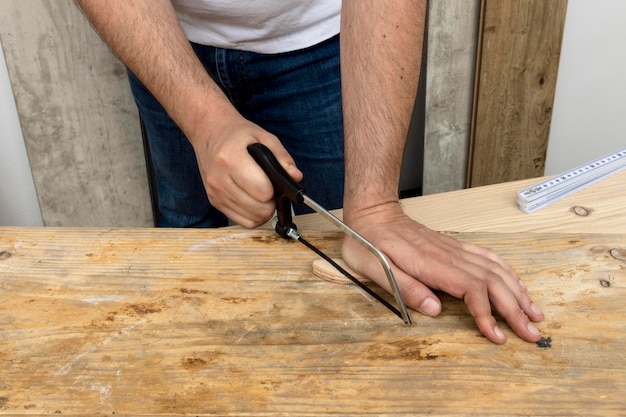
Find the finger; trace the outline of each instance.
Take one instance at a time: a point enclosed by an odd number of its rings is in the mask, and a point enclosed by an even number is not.
[[[498,326],[495,319],[492,314],[490,306],[490,302],[486,287],[480,288],[473,287],[475,289],[467,293],[463,299],[468,309],[481,333],[494,343],[501,344],[506,343],[506,338],[504,334]]]
[[[535,342],[541,338],[541,334],[538,330],[532,323],[525,312],[515,304],[515,299],[512,293],[500,283],[496,283],[489,289],[490,299],[492,304],[509,325],[514,332],[523,339],[528,341]]]
[[[268,176],[249,154],[243,160],[241,168],[234,173],[232,178],[239,191],[243,192],[256,201],[262,203],[266,203],[270,201],[274,198],[274,188]]]
[[[258,165],[257,167],[260,173],[255,176],[254,173],[248,180],[245,174],[237,173],[232,174],[235,177],[242,177],[237,181],[233,178],[225,177],[218,182],[214,183],[211,187],[207,187],[207,191],[211,204],[222,212],[229,218],[236,223],[247,228],[252,228],[264,223],[271,217],[275,209],[273,198],[273,189],[271,183],[266,178]],[[236,183],[238,182],[245,184],[243,188]],[[266,189],[265,195],[263,189],[264,185]],[[257,195],[251,195],[251,190]]]
[[[495,319],[492,314],[490,304],[496,309],[518,336],[527,341],[536,341],[540,339],[541,334],[531,322],[523,311],[518,305],[514,296],[504,284],[497,277],[493,277],[487,280],[478,280],[465,295],[463,298],[471,314],[474,318],[479,328],[484,335],[496,343],[504,343],[505,339],[503,334],[497,326]]]
[[[492,304],[505,319],[516,333],[525,340],[536,341],[540,335],[534,326],[530,322],[528,317],[520,307],[530,310],[534,305],[523,289],[518,283],[519,279],[516,273],[503,267],[500,263],[485,256],[480,256],[474,253],[447,248],[447,256],[441,255],[439,263],[430,258],[429,268],[425,271],[427,278],[421,279],[431,287],[445,291],[451,295],[464,299],[481,332],[495,343],[503,343],[506,339],[496,323],[491,310]]]
[[[527,288],[517,273],[492,250],[478,246],[469,244],[462,245],[470,253],[476,254],[476,257],[468,256],[467,259],[479,266],[488,270],[500,276],[514,296],[518,304],[526,315],[533,321],[541,321],[544,317],[543,313],[527,294]],[[479,274],[480,271],[473,270],[474,274]]]
[[[256,202],[254,208],[243,207],[245,206],[237,202],[233,202],[230,210],[228,216],[235,223],[243,227],[251,229],[263,224],[270,220],[275,210],[273,202],[266,203],[260,206]]]
[[[297,182],[301,181],[303,177],[303,173],[297,168],[295,161],[278,139],[272,136],[273,137],[266,137],[260,138],[259,142],[260,142],[267,146],[274,155],[280,164],[293,179]]]
[[[488,283],[487,278],[500,282],[502,286],[506,287],[498,275],[479,267],[471,262],[461,261],[450,262],[446,257],[438,262],[431,259],[429,268],[425,271],[429,278],[422,280],[432,288],[439,289],[457,298],[463,299],[482,334],[494,343],[501,344],[506,341],[506,337],[498,326],[492,314]],[[516,305],[515,298],[511,296]]]

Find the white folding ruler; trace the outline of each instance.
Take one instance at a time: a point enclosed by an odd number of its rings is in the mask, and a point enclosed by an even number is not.
[[[599,181],[609,176],[626,169],[626,148],[555,176],[518,192],[518,204],[521,210],[527,213],[531,213],[552,203]]]

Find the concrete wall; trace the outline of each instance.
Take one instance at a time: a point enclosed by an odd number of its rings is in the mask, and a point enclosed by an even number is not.
[[[149,226],[153,224],[138,116],[128,87],[124,68],[98,37],[71,0],[3,0],[0,4],[0,35],[35,184],[44,224],[48,226]]]
[[[429,15],[425,113],[423,194],[430,194],[465,188],[471,127],[474,79],[480,10],[480,0],[431,0],[429,4]]]

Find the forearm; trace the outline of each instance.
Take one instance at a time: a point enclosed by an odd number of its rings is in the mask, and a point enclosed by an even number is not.
[[[101,36],[114,52],[146,86],[191,139],[195,136],[193,132],[194,127],[201,125],[200,120],[212,114],[222,114],[233,111],[230,104],[219,88],[208,75],[195,55],[180,26],[170,0],[75,0]]]
[[[390,1],[344,0],[342,8],[341,37],[341,57],[346,163],[344,214],[348,221],[362,210],[369,209],[397,200],[399,179],[404,147],[415,98],[419,76],[425,17],[425,1],[410,1],[406,0]]]

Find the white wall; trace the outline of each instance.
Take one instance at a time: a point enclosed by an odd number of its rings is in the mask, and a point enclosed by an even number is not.
[[[42,218],[24,142],[2,48],[0,43],[0,226],[43,226]]]
[[[626,48],[624,44],[626,37],[626,0],[569,0],[568,5],[551,128],[545,171],[546,175],[557,174],[626,147]]]

